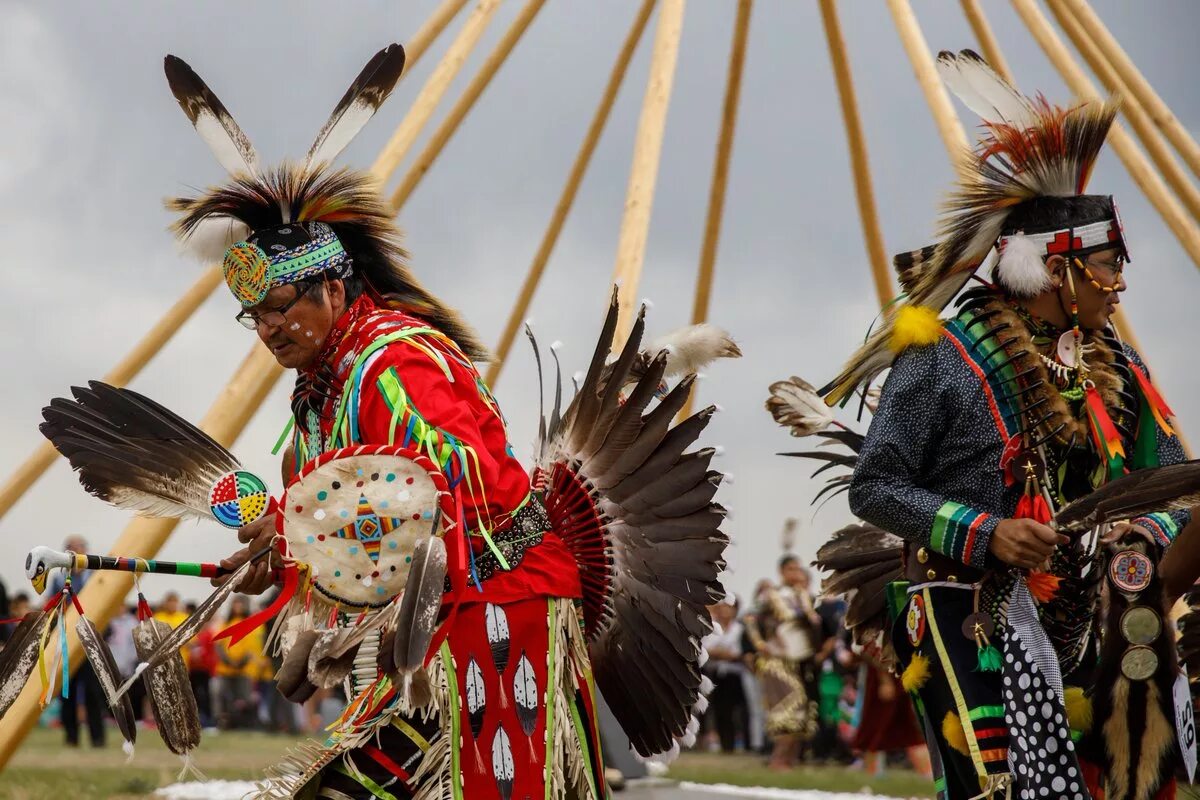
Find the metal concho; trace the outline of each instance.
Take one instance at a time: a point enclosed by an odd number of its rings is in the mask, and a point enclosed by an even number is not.
[[[1152,677],[1159,665],[1159,659],[1157,655],[1150,647],[1140,645],[1129,648],[1121,658],[1120,666],[1123,675],[1131,681],[1144,681]]]
[[[1163,626],[1160,615],[1151,608],[1145,606],[1128,608],[1122,615],[1120,622],[1120,628],[1123,636],[1130,643],[1136,645],[1148,645],[1158,639],[1162,632]]]

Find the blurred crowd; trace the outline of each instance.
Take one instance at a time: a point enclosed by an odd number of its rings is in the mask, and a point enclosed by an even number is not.
[[[713,752],[760,753],[772,769],[786,770],[805,763],[855,766],[877,775],[890,763],[908,761],[916,771],[929,775],[928,757],[909,700],[896,679],[865,654],[854,652],[844,625],[845,605],[841,599],[814,597],[810,573],[796,556],[785,556],[779,563],[777,580],[761,580],[747,603],[732,595],[710,607],[714,631],[702,642],[708,657],[702,670],[713,685],[695,748]],[[250,598],[234,594],[221,612],[182,649],[204,728],[237,729],[299,734],[317,733],[346,703],[337,690],[321,690],[301,707],[288,702],[274,689],[273,677],[281,664],[264,647],[267,626],[261,626],[236,644],[215,638],[220,631],[254,613]],[[67,744],[78,747],[83,727],[93,747],[105,746],[106,700],[94,674],[85,662],[72,674],[66,698],[56,697],[43,716],[44,725],[61,725]],[[110,621],[104,632],[123,677],[131,676],[138,662],[131,631],[138,621],[138,606],[129,605]],[[0,584],[0,644],[33,604],[46,601],[23,592],[8,596]],[[176,592],[166,592],[150,610],[153,616],[175,628],[196,609],[195,603],[183,603]],[[135,710],[146,727],[155,724],[140,680],[130,691]],[[84,553],[85,542],[72,538],[66,548]],[[47,598],[62,590],[61,575],[48,589]],[[89,575],[85,572],[74,576],[75,589],[80,589]],[[256,600],[265,609],[274,598],[269,594]]]
[[[289,703],[275,690],[273,679],[280,663],[265,650],[266,625],[258,628],[236,644],[216,639],[218,632],[257,611],[247,596],[233,595],[222,610],[180,651],[188,670],[202,725],[207,729],[237,729],[299,734],[317,734],[346,704],[338,690],[320,690],[302,706]],[[72,674],[65,699],[58,691],[42,715],[42,725],[61,726],[67,745],[79,746],[83,729],[92,747],[105,747],[107,704],[97,678],[86,661]],[[139,662],[131,633],[139,618],[137,604],[127,605],[103,630],[123,678],[132,675]],[[0,645],[8,639],[20,618],[36,604],[56,595],[63,587],[63,576],[56,576],[41,599],[21,591],[10,596],[0,583]],[[183,603],[178,594],[170,590],[149,606],[152,616],[175,628],[197,608],[194,602]],[[155,724],[141,680],[129,690],[138,719],[148,728]],[[67,550],[86,552],[86,543],[76,536],[64,543]],[[73,576],[73,588],[81,590],[90,573],[82,572]],[[268,607],[275,595],[269,594],[254,598],[260,608]]]
[[[907,760],[916,771],[929,775],[928,757],[909,700],[896,679],[867,655],[855,653],[843,624],[846,608],[842,599],[814,597],[810,573],[796,556],[787,555],[780,560],[777,580],[761,580],[747,603],[732,595],[710,607],[715,629],[703,642],[708,658],[703,668],[713,687],[696,747],[711,751],[761,753],[773,770],[788,770],[801,763],[836,764],[858,767],[878,775],[892,762]]]

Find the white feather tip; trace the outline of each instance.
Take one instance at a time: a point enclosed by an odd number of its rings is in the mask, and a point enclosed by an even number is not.
[[[996,273],[998,281],[1014,295],[1024,298],[1036,297],[1051,288],[1051,276],[1043,260],[1044,251],[1041,245],[1019,233],[1006,239],[998,261]]]
[[[206,264],[221,262],[228,247],[246,238],[250,233],[249,227],[239,220],[229,217],[206,217],[187,236],[179,240],[178,244],[180,251]]]

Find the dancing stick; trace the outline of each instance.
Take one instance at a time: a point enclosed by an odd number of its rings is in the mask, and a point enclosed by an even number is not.
[[[235,571],[216,563],[202,562],[176,562],[142,558],[76,553],[68,551],[58,551],[42,546],[37,546],[27,555],[26,574],[38,593],[44,593],[48,576],[53,569],[60,568],[72,571],[95,570],[130,572],[140,574],[157,574],[180,575],[210,579],[227,575]],[[268,547],[253,555],[250,560],[255,561],[270,553],[272,548]],[[277,581],[282,579],[282,570],[272,571]]]

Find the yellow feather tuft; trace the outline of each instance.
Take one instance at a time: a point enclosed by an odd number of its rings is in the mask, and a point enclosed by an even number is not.
[[[959,717],[955,712],[951,711],[945,715],[942,726],[942,735],[948,745],[961,754],[969,757],[970,753],[964,729]]]
[[[912,693],[920,690],[930,678],[929,658],[917,652],[913,657],[910,663],[904,670],[901,677],[902,685],[906,691]]]
[[[1091,701],[1085,694],[1083,689],[1079,687],[1067,686],[1065,690],[1065,702],[1068,724],[1072,730],[1087,733],[1091,731],[1093,723],[1093,711]]]
[[[891,350],[898,354],[912,346],[926,346],[937,343],[941,335],[942,323],[936,311],[928,307],[917,305],[903,305],[897,310],[888,344]]]

